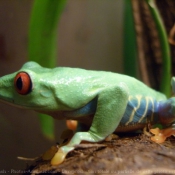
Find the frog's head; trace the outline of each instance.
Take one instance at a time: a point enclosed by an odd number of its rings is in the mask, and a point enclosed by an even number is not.
[[[7,75],[4,76],[0,78],[0,100],[7,103],[24,108],[27,108],[41,111],[46,110],[52,110],[55,106],[54,92],[53,83],[48,83],[51,78],[50,69],[44,68],[34,62],[28,62],[24,64],[20,70],[14,73]]]

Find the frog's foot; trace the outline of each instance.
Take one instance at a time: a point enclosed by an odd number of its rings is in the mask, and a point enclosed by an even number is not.
[[[151,137],[151,140],[157,143],[163,143],[166,139],[167,137],[171,137],[170,136],[175,134],[175,129],[174,131],[173,127],[168,128],[160,130],[159,128],[150,129],[150,132],[156,136]]]
[[[61,148],[63,147],[59,148],[55,155],[54,156],[51,160],[51,165],[58,165],[62,163],[65,159],[67,154],[67,152],[66,152]]]
[[[56,152],[54,156],[51,160],[51,165],[58,165],[62,163],[65,159],[67,154],[71,151],[74,150],[74,146],[68,144],[68,145],[63,146],[59,148],[57,152]]]
[[[150,132],[155,135],[151,137],[151,140],[157,143],[163,143],[166,139],[167,138],[163,135],[164,134],[160,132],[162,131],[158,128],[153,128],[155,129],[150,129]]]

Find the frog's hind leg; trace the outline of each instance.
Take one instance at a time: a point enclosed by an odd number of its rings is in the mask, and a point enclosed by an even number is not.
[[[162,143],[167,139],[165,138],[172,136],[170,135],[175,135],[175,97],[173,97],[164,101],[160,101],[158,104],[158,117],[157,122],[160,122],[163,126],[164,129],[154,128],[155,129],[150,129],[150,132],[155,135],[151,137],[151,140],[157,143]]]
[[[172,98],[162,101],[159,102],[158,105],[157,109],[158,113],[158,119],[162,125],[168,125],[174,122],[175,120],[175,97],[172,97]]]

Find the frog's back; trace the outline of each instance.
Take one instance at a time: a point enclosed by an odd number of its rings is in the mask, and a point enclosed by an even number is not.
[[[167,99],[166,98],[166,96],[164,94],[157,91],[144,84],[144,83],[132,77],[130,77],[125,75],[124,74],[122,78],[121,77],[121,82],[125,83],[128,89],[129,93],[129,95],[133,96],[142,95],[140,96],[150,97],[158,101],[161,100]],[[122,76],[122,75],[119,74],[119,77]]]
[[[79,83],[82,85],[81,86],[91,89],[91,88],[96,89],[102,89],[114,87],[119,86],[122,84],[124,84],[128,90],[128,94],[132,96],[140,95],[143,96],[148,96],[153,98],[157,100],[162,100],[166,99],[165,95],[159,92],[152,89],[140,81],[132,77],[125,75],[111,72],[105,71],[100,71],[86,70],[78,68],[69,68],[61,67],[60,66],[59,71],[61,71],[61,75],[65,78],[66,77],[73,82],[72,80],[75,80],[76,82],[75,84]]]
[[[101,82],[101,85],[106,87],[109,86],[120,86],[121,84],[125,85],[128,90],[129,95],[132,96],[136,96],[138,95],[151,97],[154,99],[158,100],[162,100],[166,99],[166,97],[163,93],[157,92],[159,91],[154,90],[135,78],[125,75],[116,73],[100,71],[98,72],[98,76],[100,76],[96,81]],[[99,80],[100,78],[100,81]]]

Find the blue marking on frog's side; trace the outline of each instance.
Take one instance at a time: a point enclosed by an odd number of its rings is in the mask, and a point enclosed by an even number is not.
[[[120,125],[124,125],[126,126],[131,124],[142,123],[147,123],[149,119],[149,121],[153,121],[154,119],[154,115],[157,111],[157,101],[155,100],[151,97],[144,97],[139,95],[134,97],[132,96],[130,96],[128,102],[125,112],[120,122]]]
[[[77,117],[86,116],[90,115],[95,114],[97,106],[97,98],[94,99],[83,107],[79,109],[72,111],[68,111],[64,112],[64,115],[67,117]]]
[[[122,126],[126,126],[136,124],[145,124],[149,122],[154,124],[157,123],[169,123],[173,121],[175,117],[175,99],[174,97],[167,100],[161,101],[157,101],[151,97],[147,96],[145,97],[138,95],[136,96],[129,96],[129,97],[125,112],[121,120],[119,125]],[[73,117],[80,117],[87,116],[95,114],[97,106],[97,97],[83,107],[79,109],[72,111],[68,111],[64,112],[64,116],[68,118]]]

